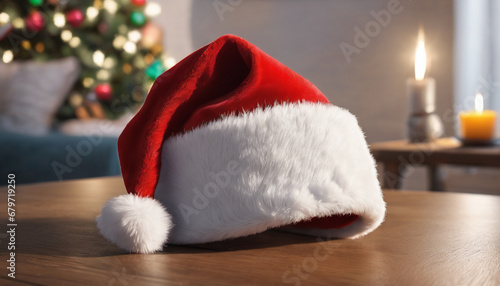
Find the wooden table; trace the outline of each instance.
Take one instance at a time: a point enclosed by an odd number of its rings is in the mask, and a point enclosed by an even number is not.
[[[202,245],[181,246],[169,245],[164,252],[152,255],[126,254],[100,236],[94,221],[102,205],[110,198],[125,192],[121,178],[106,178],[16,186],[16,279],[9,278],[6,273],[7,239],[0,236],[1,273],[0,286],[15,282],[28,285],[147,285],[153,284],[190,285],[440,285],[500,285],[500,197],[481,195],[420,192],[384,192],[388,210],[386,221],[374,232],[360,239],[322,241],[317,238],[275,231],[270,231],[249,237]],[[2,227],[6,227],[7,219],[6,192],[2,191],[0,207]]]
[[[410,143],[406,140],[392,141],[375,143],[370,146],[371,151],[376,161],[380,162],[384,166],[383,181],[383,187],[390,189],[401,189],[402,182],[405,170],[408,166],[423,165],[428,168],[429,185],[429,189],[435,191],[442,191],[442,187],[439,166],[444,164],[455,165],[481,166],[486,167],[500,167],[500,146],[476,147],[463,147],[458,139],[452,138],[441,138],[434,142],[430,143]]]

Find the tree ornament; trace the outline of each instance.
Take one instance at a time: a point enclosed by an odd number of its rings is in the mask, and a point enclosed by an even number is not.
[[[150,66],[146,68],[145,72],[147,77],[151,79],[152,80],[154,80],[163,73],[166,69],[162,62],[158,60],[155,60]]]
[[[59,4],[59,0],[48,0],[48,1],[50,4],[55,6]]]
[[[33,11],[26,19],[26,26],[29,30],[38,32],[42,30],[45,24],[45,21],[43,15],[38,11]]]
[[[66,13],[66,19],[67,21],[72,27],[77,28],[82,24],[84,20],[84,16],[82,12],[81,11],[77,9],[74,9]]]
[[[142,6],[147,2],[144,0],[132,0],[130,1],[133,5],[138,6]]]
[[[38,7],[39,6],[43,3],[43,0],[29,0],[29,3],[34,6]]]
[[[111,100],[112,96],[112,88],[110,84],[106,83],[102,84],[100,84],[95,87],[94,91],[98,99],[102,100],[107,101]]]
[[[146,22],[146,18],[144,14],[143,13],[138,11],[135,11],[131,13],[131,22],[136,26],[142,26]]]

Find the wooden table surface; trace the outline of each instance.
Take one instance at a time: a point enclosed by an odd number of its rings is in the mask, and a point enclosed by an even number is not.
[[[164,252],[152,255],[126,254],[100,236],[94,223],[103,204],[111,197],[124,193],[124,185],[119,177],[16,186],[16,279],[7,277],[6,262],[8,258],[6,235],[0,236],[1,275],[0,285],[20,284],[35,285],[142,285],[160,284],[181,285],[445,285],[500,285],[500,197],[483,195],[419,192],[384,192],[388,210],[386,220],[376,231],[360,239],[320,241],[316,238],[271,230],[254,236],[209,244],[185,246],[169,245]],[[2,192],[0,217],[4,235],[7,222],[7,192]]]

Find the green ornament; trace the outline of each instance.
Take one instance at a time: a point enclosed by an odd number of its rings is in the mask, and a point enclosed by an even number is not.
[[[131,13],[131,19],[132,23],[136,26],[142,26],[146,22],[146,18],[144,14],[140,12],[136,11],[135,11]]]
[[[29,3],[34,6],[40,6],[43,2],[43,0],[29,0]]]
[[[154,80],[163,73],[166,69],[162,62],[158,60],[155,60],[150,66],[146,68],[145,72],[147,77],[151,79],[152,80]]]

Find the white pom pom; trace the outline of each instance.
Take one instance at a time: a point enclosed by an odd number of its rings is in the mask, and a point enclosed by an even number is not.
[[[131,194],[126,194],[110,199],[103,208],[101,214],[97,219],[97,226],[103,236],[121,248],[128,251],[136,253],[153,253],[162,249],[167,240],[169,231],[172,227],[172,222],[170,216],[160,202],[151,198],[145,197],[141,197]]]

